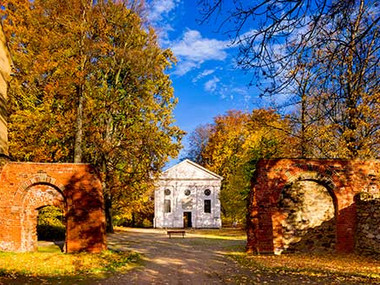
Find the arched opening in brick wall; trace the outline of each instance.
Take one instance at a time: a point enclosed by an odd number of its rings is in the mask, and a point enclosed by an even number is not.
[[[60,189],[56,186],[48,183],[37,183],[33,184],[26,189],[26,193],[23,198],[21,220],[21,245],[22,251],[36,251],[38,247],[37,226],[37,221],[39,210],[46,206],[53,206],[57,207],[61,209],[66,209],[66,202],[63,194]]]
[[[37,250],[37,218],[39,209],[48,206],[56,206],[63,209],[66,222],[65,251],[69,253],[84,251],[91,252],[99,252],[106,249],[104,203],[101,183],[94,168],[86,164],[61,164],[27,163],[9,162],[0,167],[1,172],[0,183],[0,250],[22,252],[33,251]]]
[[[38,250],[39,248],[46,250],[54,249],[64,251],[65,240],[66,234],[66,225],[65,214],[64,209],[59,207],[53,206],[44,206],[38,209],[37,224]]]
[[[257,164],[252,188],[249,198],[249,215],[247,219],[247,252],[266,253],[280,253],[285,250],[290,250],[292,242],[289,236],[292,230],[296,232],[305,230],[307,226],[299,226],[300,230],[294,225],[288,226],[290,220],[302,222],[302,211],[291,210],[292,201],[281,201],[293,194],[286,193],[295,188],[318,188],[314,185],[322,185],[311,200],[309,213],[316,213],[317,220],[322,223],[318,226],[308,229],[302,238],[307,244],[303,249],[308,250],[318,246],[310,240],[322,240],[321,245],[329,250],[335,242],[335,250],[340,253],[352,253],[358,246],[358,230],[360,221],[358,203],[353,197],[363,192],[377,193],[378,189],[378,179],[380,171],[380,160],[363,161],[359,160],[323,159],[280,159],[268,160],[262,159]],[[324,207],[320,200],[324,200],[329,205],[328,210],[323,211],[319,210]],[[334,218],[329,220],[332,210],[332,203],[334,207]],[[330,222],[333,227],[322,228]],[[313,233],[313,228],[320,231],[310,235],[307,233]],[[323,193],[323,198],[319,198],[318,192]],[[306,225],[309,219],[304,219]]]
[[[331,186],[321,181],[309,179],[305,179],[295,181],[286,185],[282,190],[278,204],[279,211],[282,213],[283,218],[281,221],[281,238],[282,250],[289,252],[299,251],[303,252],[318,251],[334,251],[336,242],[336,208]]]

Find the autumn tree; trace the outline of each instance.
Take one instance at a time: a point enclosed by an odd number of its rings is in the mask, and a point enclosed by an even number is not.
[[[142,20],[134,13],[127,13],[117,5],[106,4],[96,6],[99,14],[108,16],[100,17],[95,27],[102,27],[103,33],[99,33],[99,42],[105,43],[105,48],[100,48],[105,54],[100,54],[95,71],[91,74],[92,80],[101,83],[93,89],[95,95],[89,99],[87,114],[100,114],[95,117],[90,117],[88,133],[85,137],[89,143],[87,148],[88,160],[99,166],[105,176],[105,181],[111,182],[104,185],[104,189],[107,194],[106,199],[109,203],[114,201],[113,210],[118,213],[129,214],[132,219],[132,213],[143,212],[147,197],[146,193],[152,191],[154,180],[169,156],[177,156],[179,149],[179,140],[182,134],[178,127],[172,126],[173,120],[171,112],[176,104],[170,79],[164,72],[171,65],[173,58],[171,51],[159,49],[156,36],[152,29],[145,31],[142,26]],[[113,55],[110,60],[102,60],[109,54]]]
[[[379,141],[380,131],[380,119],[378,115],[380,110],[380,91],[378,71],[380,66],[379,61],[380,52],[379,37],[380,27],[378,23],[379,14],[373,11],[373,7],[364,1],[358,1],[352,4],[336,3],[335,14],[323,18],[318,27],[321,40],[319,44],[319,48],[314,51],[315,55],[313,57],[318,59],[312,68],[317,85],[313,86],[315,94],[319,88],[319,98],[315,98],[317,102],[316,114],[321,116],[321,120],[316,122],[318,133],[317,139],[323,138],[323,134],[329,134],[330,143],[322,144],[316,141],[316,147],[322,156],[332,157],[363,158],[378,157],[380,149]]]
[[[271,158],[293,156],[292,149],[290,145],[291,140],[284,130],[290,131],[290,126],[288,121],[282,119],[280,115],[271,110],[258,109],[260,110],[254,110],[251,114],[239,111],[228,111],[225,115],[221,115],[214,118],[214,123],[205,127],[209,135],[208,136],[206,145],[198,155],[203,158],[199,162],[208,169],[215,172],[223,177],[222,186],[220,197],[224,222],[243,221],[245,217],[246,210],[246,198],[250,189],[250,181],[255,168],[256,162],[261,158]],[[198,127],[197,132],[202,133],[202,127]]]
[[[204,124],[206,125],[201,125],[197,127],[194,131],[189,134],[189,149],[186,155],[186,158],[197,163],[201,165],[205,164],[204,158],[205,159],[202,155],[206,147],[211,134],[213,128],[212,124]]]
[[[303,1],[258,1],[254,2],[234,1],[226,10],[227,1],[202,1],[205,20],[209,19],[216,15],[224,19],[223,23],[232,23],[233,27],[229,31],[240,51],[238,62],[243,68],[254,71],[258,78],[264,79],[260,85],[264,94],[287,98],[287,105],[292,105],[286,112],[297,110],[293,114],[294,121],[298,126],[295,136],[299,138],[302,156],[313,157],[344,157],[351,158],[360,157],[364,158],[377,156],[379,152],[378,138],[379,134],[378,102],[379,90],[379,23],[378,2],[369,0],[351,1],[329,1],[323,0]],[[307,151],[304,144],[308,144]]]
[[[172,111],[176,103],[169,78],[165,71],[173,62],[172,52],[159,47],[154,30],[146,26],[139,14],[128,1],[89,1],[26,0],[22,1],[3,1],[4,9],[0,10],[14,65],[14,78],[10,87],[10,131],[11,153],[15,159],[25,161],[70,162],[88,162],[97,166],[103,180],[108,226],[112,231],[112,212],[130,211],[144,195],[152,189],[154,179],[170,156],[175,157],[180,149],[181,130],[173,124]]]

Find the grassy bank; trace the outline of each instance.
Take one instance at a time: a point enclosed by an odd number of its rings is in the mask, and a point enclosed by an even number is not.
[[[254,255],[246,254],[244,249],[245,243],[237,245],[228,245],[228,250],[224,253],[231,257],[244,267],[248,268],[254,272],[266,272],[292,274],[303,276],[319,276],[330,277],[334,280],[343,282],[348,281],[352,283],[371,283],[380,284],[380,261],[376,259],[368,257],[353,254],[347,255],[343,255],[328,253],[301,253],[277,255]],[[230,229],[210,230],[192,230],[188,232],[195,236],[211,239],[215,244],[219,239],[230,240],[246,240],[246,235],[243,230],[228,228]]]
[[[73,254],[67,254],[61,253],[59,249],[55,246],[46,246],[39,248],[39,252],[21,253],[0,252],[0,276],[5,277],[17,277],[22,276],[31,277],[54,278],[68,278],[82,276],[82,277],[99,278],[106,276],[111,273],[118,272],[123,272],[132,268],[139,262],[139,255],[131,252],[116,252],[108,250],[98,254],[83,253]]]
[[[185,231],[195,237],[200,237],[204,238],[217,239],[238,240],[246,240],[246,235],[245,231],[239,228],[224,228],[220,229],[192,229]]]
[[[278,256],[270,255],[250,255],[243,252],[232,252],[228,254],[240,264],[253,270],[268,271],[278,273],[288,273],[303,276],[309,276],[332,277],[337,280],[345,280],[361,282],[380,283],[380,261],[366,257],[355,255],[321,254],[307,254],[303,253],[293,254],[286,254]]]

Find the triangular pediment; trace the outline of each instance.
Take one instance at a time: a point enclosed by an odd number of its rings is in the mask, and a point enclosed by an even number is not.
[[[162,172],[160,179],[165,180],[169,180],[173,179],[178,180],[199,180],[203,179],[208,180],[222,180],[223,178],[211,171],[210,171],[203,167],[187,159]]]

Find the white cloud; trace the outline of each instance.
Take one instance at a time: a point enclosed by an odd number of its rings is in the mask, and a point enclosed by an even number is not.
[[[218,86],[217,85],[218,82],[220,82],[220,79],[214,76],[213,79],[210,80],[205,83],[204,87],[205,91],[210,92],[212,93],[216,91]]]
[[[245,102],[246,100],[247,102],[252,99],[251,98],[249,93],[247,87],[230,87],[225,90],[226,92],[226,97],[228,96],[231,100],[235,98],[233,97],[236,97],[236,94],[239,98],[243,98]]]
[[[200,66],[198,63],[191,61],[183,61],[178,63],[176,68],[174,72],[172,73],[179,76],[183,76],[184,75],[191,70],[197,68],[201,67]]]
[[[149,24],[154,27],[160,43],[162,46],[166,46],[170,43],[169,38],[169,33],[175,30],[170,23],[174,20],[174,18],[178,16],[178,8],[182,0],[147,0],[146,7],[147,17]]]
[[[192,69],[200,67],[203,62],[210,60],[215,60],[222,61],[227,58],[227,53],[226,51],[229,47],[228,42],[222,41],[215,39],[203,38],[199,31],[195,30],[187,30],[184,34],[183,38],[176,42],[172,43],[171,47],[170,47],[179,60],[178,67],[174,74],[181,76],[183,75]],[[182,67],[183,64],[186,67]]]
[[[149,21],[154,23],[155,22],[161,21],[163,18],[168,16],[170,12],[176,8],[180,2],[180,0],[153,0],[148,3],[149,12],[148,17]]]
[[[170,44],[169,35],[170,32],[174,31],[174,28],[169,24],[162,23],[161,26],[157,26],[155,27],[155,31],[158,37],[159,43],[162,45],[160,46],[166,47]]]
[[[195,83],[201,79],[205,77],[214,73],[215,71],[215,69],[207,69],[197,75],[195,78],[193,78],[192,82]]]
[[[252,29],[248,31],[239,35],[234,39],[230,42],[230,45],[236,47],[237,47],[242,44],[252,44],[250,43],[251,41],[253,36],[258,33],[258,30],[254,29]],[[262,35],[258,35],[255,40],[255,44],[259,44],[262,38]]]
[[[178,56],[183,57],[189,60],[195,61],[214,60],[223,60],[227,57],[227,53],[225,51],[228,47],[226,42],[213,39],[202,38],[202,36],[199,31],[193,30],[186,31],[182,40],[174,44],[172,47],[173,52]]]

